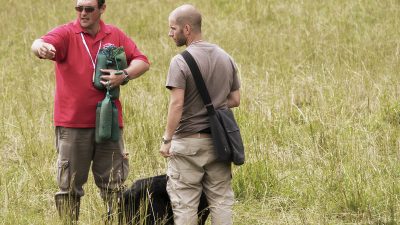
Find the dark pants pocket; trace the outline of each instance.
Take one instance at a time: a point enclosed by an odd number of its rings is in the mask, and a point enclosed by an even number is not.
[[[63,191],[69,191],[66,189],[68,189],[70,185],[69,182],[69,170],[70,172],[69,165],[69,161],[67,160],[59,160],[58,163],[57,180],[59,188]]]

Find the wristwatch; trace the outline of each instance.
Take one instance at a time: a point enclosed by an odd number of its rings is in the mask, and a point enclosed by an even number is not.
[[[127,84],[128,83],[130,79],[129,80],[129,76],[126,70],[124,68],[122,71],[124,75],[125,76],[123,81],[122,84],[123,85]]]
[[[162,138],[162,142],[163,144],[167,144],[171,142],[173,140],[171,139],[167,139],[163,137]]]

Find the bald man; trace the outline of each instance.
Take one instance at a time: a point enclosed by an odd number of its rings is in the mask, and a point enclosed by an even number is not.
[[[232,224],[232,206],[234,202],[234,195],[231,185],[231,167],[230,163],[219,162],[216,157],[211,135],[208,115],[189,68],[182,56],[178,53],[171,61],[166,83],[166,87],[170,90],[170,99],[166,127],[162,140],[160,154],[168,159],[168,166],[167,173],[168,177],[167,190],[171,200],[175,224],[180,225],[197,224],[197,210],[202,190],[206,194],[210,210],[212,224],[219,225]],[[201,30],[202,17],[199,11],[193,5],[182,5],[169,14],[169,35],[175,42],[178,47],[185,45],[197,63],[209,92],[214,108],[230,108],[239,106],[240,102],[238,70],[234,61],[226,52],[216,45],[203,40]]]

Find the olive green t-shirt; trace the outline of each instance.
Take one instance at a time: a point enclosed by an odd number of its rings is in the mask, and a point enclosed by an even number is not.
[[[227,98],[230,92],[240,89],[240,84],[237,67],[233,59],[222,49],[218,46],[204,41],[200,41],[189,45],[186,50],[191,53],[199,68],[215,109],[223,108],[227,108]],[[201,131],[209,127],[209,122],[206,108],[196,87],[194,79],[188,66],[182,56],[178,53],[171,61],[166,83],[166,87],[170,89],[175,88],[185,89],[183,111],[182,116],[179,124],[174,134],[174,138],[181,138]]]

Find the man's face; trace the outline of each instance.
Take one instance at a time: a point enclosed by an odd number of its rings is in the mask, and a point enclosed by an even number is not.
[[[76,8],[77,14],[80,24],[83,29],[91,29],[93,28],[99,23],[101,15],[104,11],[105,5],[103,5],[99,10],[97,0],[77,0]]]
[[[181,27],[176,23],[175,19],[170,17],[169,20],[169,24],[170,30],[168,35],[173,39],[178,47],[185,45],[187,41],[187,39],[184,34],[183,29],[183,27]]]

